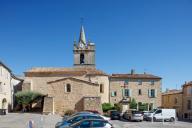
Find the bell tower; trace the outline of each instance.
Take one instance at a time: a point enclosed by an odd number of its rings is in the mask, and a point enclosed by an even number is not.
[[[85,32],[84,31],[84,27],[82,26],[81,25],[79,40],[78,42],[74,41],[74,47],[73,51],[74,57],[74,66],[77,67],[91,67],[95,68],[95,44],[91,42],[90,41],[86,42]]]

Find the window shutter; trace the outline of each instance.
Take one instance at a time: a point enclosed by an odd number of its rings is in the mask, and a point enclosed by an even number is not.
[[[155,97],[157,97],[157,89],[155,89]]]
[[[122,97],[124,97],[125,92],[123,88],[122,91]]]
[[[148,96],[151,97],[151,90],[149,88],[148,92]]]
[[[129,89],[129,97],[132,97],[132,91],[133,90]]]
[[[111,95],[113,98],[114,96],[114,92],[112,90]]]

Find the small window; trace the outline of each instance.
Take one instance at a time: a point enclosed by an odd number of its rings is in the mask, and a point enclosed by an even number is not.
[[[176,97],[174,101],[176,105],[178,102]]]
[[[142,85],[142,80],[138,80],[138,85]]]
[[[128,79],[127,81],[126,79],[124,82],[124,85],[128,85],[129,83]]]
[[[153,80],[151,80],[151,85],[155,85],[155,81]]]
[[[118,94],[117,93],[116,91],[112,91],[111,94],[112,97],[114,97]]]
[[[68,83],[65,87],[65,92],[71,92],[71,85],[69,84]]]
[[[154,98],[155,96],[155,89],[151,89],[151,93],[150,91],[151,95],[151,98]]]
[[[142,95],[142,92],[140,88],[138,91],[138,95]]]
[[[125,89],[124,92],[124,96],[129,97],[130,96],[129,91],[129,89]]]
[[[84,64],[84,54],[80,54],[80,64]]]
[[[100,93],[104,93],[104,85],[102,84],[100,84]]]

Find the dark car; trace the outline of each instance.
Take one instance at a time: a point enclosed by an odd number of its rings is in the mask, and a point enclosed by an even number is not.
[[[73,124],[74,123],[78,122],[84,119],[103,119],[101,116],[93,114],[80,114],[69,118],[68,119],[61,122],[58,122],[55,127],[56,128],[62,128],[67,127]]]
[[[121,118],[120,113],[120,112],[116,110],[112,110],[111,112],[110,110],[110,116],[111,120],[117,119],[118,120]]]
[[[96,114],[101,114],[96,110],[86,110],[84,111],[90,112]]]
[[[82,120],[78,122],[73,124],[66,128],[113,128],[112,123],[111,125],[108,121],[100,119],[85,119],[83,120]]]

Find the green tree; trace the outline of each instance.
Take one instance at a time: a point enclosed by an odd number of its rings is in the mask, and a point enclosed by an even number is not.
[[[133,98],[130,103],[130,109],[137,109],[137,103],[135,99]]]
[[[23,105],[24,106],[32,104],[34,101],[35,100],[40,97],[43,96],[41,93],[30,91],[22,91],[18,92],[15,94],[16,100],[19,105]]]

